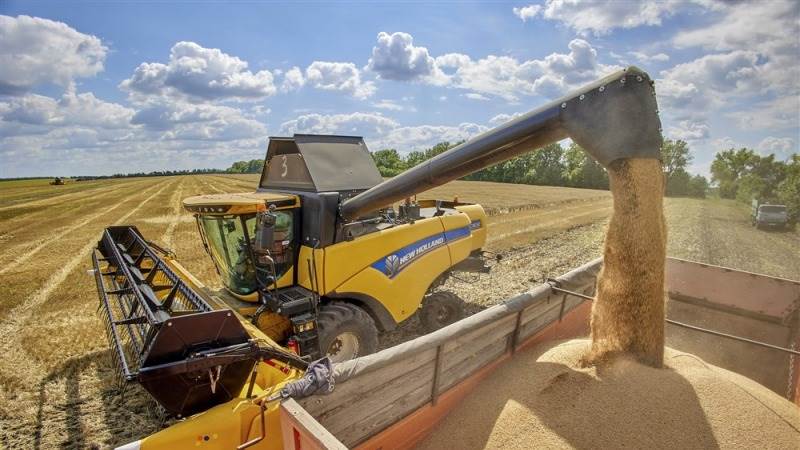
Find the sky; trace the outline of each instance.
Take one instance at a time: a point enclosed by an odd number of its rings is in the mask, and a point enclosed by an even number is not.
[[[538,2],[394,2],[122,1],[61,2],[0,0],[0,177],[101,175],[169,169],[226,168],[233,162],[264,157],[268,137],[305,133],[362,135],[371,150],[394,148],[404,154],[439,142],[464,140],[628,65],[637,65],[654,77],[665,138],[687,140],[695,158],[689,171],[706,175],[716,151],[745,146],[785,160],[800,144],[800,1],[768,1],[664,0],[657,2],[546,0]]]

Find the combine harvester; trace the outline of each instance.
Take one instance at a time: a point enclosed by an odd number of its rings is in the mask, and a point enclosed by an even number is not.
[[[522,295],[461,320],[460,299],[435,290],[452,270],[483,271],[486,224],[482,206],[443,201],[411,202],[413,195],[569,136],[605,167],[620,158],[658,158],[662,140],[653,84],[647,74],[631,66],[477,137],[391,179],[382,181],[360,137],[295,135],[291,138],[271,138],[258,191],[254,193],[192,197],[184,201],[185,208],[195,214],[201,237],[228,292],[212,292],[180,265],[169,251],[150,243],[132,226],[106,228],[93,257],[102,313],[123,382],[139,382],[165,412],[182,420],[123,449],[216,448],[408,448],[421,439],[458,400],[519,348],[543,340],[584,334],[590,309],[581,296],[590,296],[601,261],[595,261]],[[729,316],[729,332],[769,341],[773,346],[743,353],[725,365],[702,339],[685,338],[685,347],[714,363],[742,372],[774,389],[789,384],[797,398],[796,363],[778,349],[798,340],[797,314],[799,283],[672,260],[667,262],[670,293],[681,306],[670,310],[691,318]],[[392,329],[416,313],[432,333],[375,354],[378,332]],[[761,302],[763,292],[769,292],[768,303]],[[787,368],[777,375],[774,367]]]

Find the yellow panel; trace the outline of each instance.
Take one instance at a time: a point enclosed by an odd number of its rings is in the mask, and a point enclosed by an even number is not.
[[[401,322],[414,314],[420,305],[422,299],[428,288],[435,278],[451,266],[449,251],[447,246],[442,246],[418,258],[392,278],[370,266],[367,267],[336,289],[336,293],[362,293],[374,298],[383,303],[396,322]]]
[[[471,227],[472,231],[471,246],[473,251],[480,249],[484,246],[487,238],[487,232],[488,226],[486,213],[485,212],[481,205],[474,204],[474,205],[457,206],[456,209],[467,214],[474,225]],[[475,223],[476,221],[480,223],[479,227]]]
[[[309,274],[309,268],[315,259],[316,269],[316,279],[313,283],[320,293],[325,292],[324,271],[325,252],[322,248],[314,250],[314,256],[312,259],[312,248],[307,246],[301,246],[298,258],[296,265],[298,273],[297,284],[309,290],[316,291],[316,289],[312,289],[312,278]]]
[[[251,401],[243,399],[246,394],[246,384],[240,397],[197,414],[143,439],[141,443],[141,450],[166,450],[188,448],[213,449],[226,450],[235,448],[242,443],[261,435],[259,407]],[[259,363],[258,376],[254,394],[261,399],[280,390],[287,382],[303,376],[295,369],[284,375],[280,370],[265,363]],[[273,401],[268,406],[265,413],[266,423],[266,438],[251,448],[258,449],[278,450],[283,448],[281,436],[279,412],[279,401]],[[269,386],[263,390],[261,386]]]
[[[441,221],[437,218],[430,218],[417,221],[413,224],[404,224],[356,238],[351,241],[341,242],[325,248],[325,270],[324,274],[326,291],[331,291],[361,271],[377,261],[398,250],[417,241],[443,232]]]
[[[454,265],[468,257],[472,249],[472,240],[470,230],[470,218],[465,214],[460,214],[456,215],[448,215],[440,217],[447,237],[447,245],[450,251],[451,265]]]

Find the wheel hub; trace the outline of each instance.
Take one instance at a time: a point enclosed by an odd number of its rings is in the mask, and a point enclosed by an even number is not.
[[[359,341],[358,336],[350,332],[345,332],[340,334],[332,341],[327,350],[326,355],[330,358],[332,362],[342,362],[347,360],[357,358],[359,351]]]

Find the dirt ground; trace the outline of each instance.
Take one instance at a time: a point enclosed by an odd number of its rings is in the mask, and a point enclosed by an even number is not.
[[[487,250],[500,252],[504,258],[493,265],[489,274],[459,276],[450,278],[443,288],[457,293],[465,302],[467,313],[472,314],[522,292],[550,277],[554,277],[601,256],[603,240],[611,206],[610,198],[566,205],[535,209],[490,218],[490,224]],[[668,229],[667,256],[674,257],[800,281],[800,231],[771,231],[757,230],[750,225],[747,207],[731,200],[707,199],[667,198],[664,203]],[[393,332],[384,334],[381,341],[381,348],[392,346],[424,333],[416,319],[412,318]],[[521,222],[536,232],[519,232],[514,240],[497,230],[511,229]]]
[[[159,421],[149,413],[149,404],[141,391],[129,387],[124,399],[120,397],[101,324],[96,315],[97,298],[92,277],[88,275],[91,251],[104,227],[115,224],[135,224],[148,239],[172,248],[187,268],[212,287],[220,285],[215,271],[203,249],[192,217],[181,210],[181,199],[194,194],[247,191],[254,189],[258,176],[197,176],[104,180],[49,186],[47,180],[0,182],[0,353],[0,448],[65,448],[108,447],[142,437],[159,428]],[[459,182],[436,189],[440,198],[482,202],[491,214],[487,249],[503,256],[488,275],[451,277],[444,288],[457,292],[466,302],[471,313],[528,289],[547,276],[556,276],[600,255],[605,223],[611,211],[610,195],[603,191]],[[666,205],[669,228],[669,255],[800,280],[800,232],[761,232],[749,227],[747,207],[727,201],[711,200],[668,199]],[[413,318],[396,331],[383,336],[381,344],[387,346],[416,336],[420,329]]]

